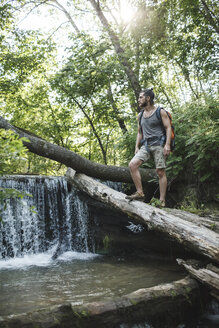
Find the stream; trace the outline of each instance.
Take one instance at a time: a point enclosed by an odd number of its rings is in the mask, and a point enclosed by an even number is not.
[[[101,255],[95,253],[95,236],[89,217],[89,211],[85,200],[81,199],[77,191],[67,185],[64,177],[12,176],[0,178],[0,188],[14,188],[27,194],[23,199],[8,199],[0,208],[3,213],[0,225],[0,316],[5,316],[30,312],[67,302],[77,305],[95,301],[105,301],[128,294],[138,289],[149,287],[179,279],[185,277],[185,271],[177,265],[175,259],[162,259],[134,257],[128,254],[122,255]],[[212,301],[201,318],[193,318],[190,323],[183,323],[176,328],[214,328],[219,327],[219,306],[217,302]],[[120,328],[157,328],[144,323],[128,326],[122,323]],[[53,256],[61,240],[61,250],[54,261]],[[133,234],[137,228],[132,225]]]

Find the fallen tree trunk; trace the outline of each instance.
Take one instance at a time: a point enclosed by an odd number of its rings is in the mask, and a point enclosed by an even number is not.
[[[219,263],[219,234],[207,228],[202,225],[198,225],[193,222],[186,221],[169,213],[164,210],[158,209],[142,202],[136,201],[129,202],[125,198],[125,194],[114,190],[83,174],[75,173],[70,167],[66,172],[67,180],[79,189],[87,193],[92,197],[110,205],[120,210],[139,222],[145,225],[147,225],[148,229],[159,231],[169,236],[182,244],[182,246],[202,255],[206,256]]]
[[[98,178],[103,180],[107,180],[121,182],[133,182],[128,167],[122,167],[98,164],[91,161],[73,152],[62,147],[48,142],[40,138],[35,136],[31,133],[22,129],[16,127],[12,125],[6,120],[0,116],[0,128],[7,130],[11,130],[18,134],[21,138],[22,137],[28,138],[29,142],[23,140],[23,143],[28,150],[40,156],[48,158],[61,163],[76,170],[77,172],[84,173],[92,177]],[[140,170],[143,182],[146,182],[156,177],[155,170],[148,170],[142,169]]]
[[[192,222],[200,226],[202,225],[218,233],[219,233],[219,224],[218,219],[214,218],[206,217],[201,217],[198,215],[181,210],[177,209],[165,209],[172,214],[190,222]]]
[[[153,287],[139,289],[130,294],[110,300],[82,304],[77,306],[71,303],[67,303],[33,312],[25,313],[4,317],[0,317],[0,328],[18,328],[28,327],[30,328],[39,327],[62,328],[60,327],[106,328],[117,327],[132,323],[132,325],[139,323],[151,323],[155,325],[163,323],[165,327],[173,327],[185,320],[191,318],[192,315],[201,311],[200,292],[197,282],[189,277],[170,283],[163,284]]]
[[[214,265],[210,264],[209,264],[205,267],[200,267],[198,266],[202,264],[198,262],[193,260],[185,261],[181,259],[177,259],[178,264],[183,265],[183,266],[191,275],[193,277],[206,286],[210,289],[210,294],[219,300],[219,268]]]

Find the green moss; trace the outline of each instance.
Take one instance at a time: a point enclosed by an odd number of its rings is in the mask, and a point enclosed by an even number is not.
[[[176,293],[175,290],[172,290],[171,293],[172,296],[175,297],[178,295]]]
[[[214,231],[216,228],[216,224],[214,223],[210,225],[210,229]]]
[[[88,312],[84,310],[81,312],[81,316],[86,317],[90,316],[89,315],[89,312]]]
[[[131,299],[130,300],[131,304],[133,305],[137,305],[137,302],[135,300]]]
[[[110,239],[108,235],[106,235],[103,240],[104,250],[105,251],[109,251],[110,245]]]
[[[78,318],[82,318],[81,317],[80,313],[79,313],[75,311],[73,311],[74,316]]]
[[[74,326],[76,328],[82,328],[84,324],[83,321],[84,323],[84,319],[87,320],[84,318],[88,318],[89,314],[89,312],[85,310],[80,311],[79,309],[79,312],[75,311],[73,311],[74,317],[75,315]]]
[[[186,287],[186,292],[189,294],[190,293],[192,289],[190,287]]]
[[[186,287],[185,289],[186,291],[185,295],[186,299],[188,302],[188,303],[192,304],[191,300],[189,295],[192,290],[190,287]]]
[[[150,201],[149,203],[151,206],[158,207],[158,208],[163,206],[162,205],[162,204],[160,200],[156,198],[153,197]]]

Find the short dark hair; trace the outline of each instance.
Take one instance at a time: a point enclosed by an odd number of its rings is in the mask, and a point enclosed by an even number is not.
[[[155,94],[154,96],[153,88],[147,88],[149,89],[145,89],[141,90],[140,94],[141,93],[143,93],[145,97],[148,96],[150,97],[150,104],[152,105],[154,102]]]

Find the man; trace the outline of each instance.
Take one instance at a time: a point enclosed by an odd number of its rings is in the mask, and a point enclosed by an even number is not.
[[[152,156],[154,160],[159,180],[160,200],[160,206],[165,208],[165,203],[167,184],[167,179],[165,170],[166,166],[166,157],[170,154],[171,132],[171,126],[169,118],[165,110],[161,108],[160,112],[163,124],[162,125],[156,114],[157,107],[154,103],[154,95],[153,88],[140,91],[138,102],[140,107],[143,111],[143,116],[139,112],[138,119],[138,132],[136,141],[135,154],[129,164],[130,172],[137,191],[133,194],[125,197],[130,200],[144,200],[144,195],[141,178],[139,170],[139,167]],[[165,131],[165,139],[164,136],[164,131],[163,127],[164,125]]]

